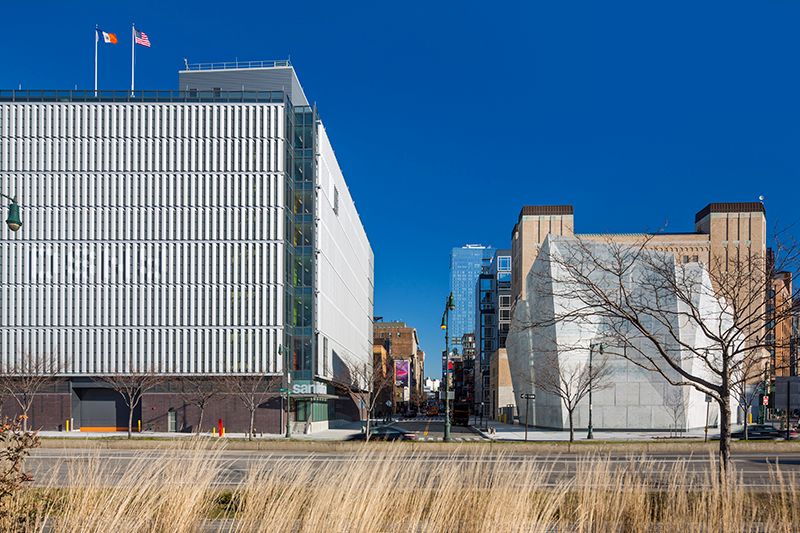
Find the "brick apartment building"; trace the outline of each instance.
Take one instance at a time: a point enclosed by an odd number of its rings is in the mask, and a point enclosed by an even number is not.
[[[419,339],[416,329],[401,321],[390,321],[374,323],[373,344],[383,346],[387,352],[390,365],[394,365],[395,361],[408,360],[410,379],[408,394],[404,398],[402,390],[397,390],[397,384],[395,384],[393,412],[401,412],[410,406],[424,404],[425,400],[424,385],[424,352],[419,345]]]

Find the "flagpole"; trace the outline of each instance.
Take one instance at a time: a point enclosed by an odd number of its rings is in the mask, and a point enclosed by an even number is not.
[[[95,37],[94,65],[94,96],[97,97],[98,85],[98,54],[99,26],[96,24]]]
[[[135,57],[134,53],[135,47],[135,23],[132,23],[132,27],[131,56],[131,96],[134,96],[134,79],[135,73],[134,69],[135,61]]]

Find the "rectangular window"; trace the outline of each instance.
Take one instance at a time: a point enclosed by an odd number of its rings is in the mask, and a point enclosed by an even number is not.
[[[323,369],[322,374],[326,376],[329,367],[328,358],[328,338],[323,336]]]
[[[338,215],[339,213],[339,193],[338,188],[334,187],[333,208],[335,214]]]

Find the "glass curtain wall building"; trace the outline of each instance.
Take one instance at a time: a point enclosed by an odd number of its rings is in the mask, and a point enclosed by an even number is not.
[[[476,345],[478,351],[479,371],[475,371],[476,404],[484,404],[482,409],[476,405],[476,413],[488,415],[493,412],[490,391],[490,367],[493,354],[499,349],[504,349],[510,325],[511,299],[511,250],[497,250],[489,265],[484,267],[476,285],[476,313],[475,317]]]
[[[40,410],[35,426],[50,429],[71,417],[74,428],[99,421],[88,413],[114,412],[113,400],[94,390],[102,376],[154,372],[170,377],[195,376],[265,375],[281,381],[287,360],[297,393],[291,404],[298,431],[325,428],[346,399],[336,392],[335,382],[347,379],[346,368],[371,365],[374,256],[316,107],[310,105],[288,61],[244,64],[190,65],[178,74],[180,91],[0,91],[0,177],[3,192],[16,196],[23,207],[24,227],[17,233],[0,233],[0,295],[18,305],[0,312],[0,365],[5,369],[25,366],[27,357],[53,359],[66,383],[60,408]],[[157,400],[145,398],[143,412],[153,412],[155,430],[168,409],[180,400],[165,386]],[[279,405],[258,424],[266,431],[278,430],[281,414]],[[209,419],[226,417],[228,431],[238,431],[239,412],[206,413]]]
[[[462,247],[452,248],[450,262],[450,289],[454,297],[455,309],[450,315],[450,328],[449,335],[454,344],[458,344],[465,333],[474,333],[475,324],[476,294],[476,283],[482,271],[484,266],[488,266],[494,254],[494,248],[477,244],[468,244]]]

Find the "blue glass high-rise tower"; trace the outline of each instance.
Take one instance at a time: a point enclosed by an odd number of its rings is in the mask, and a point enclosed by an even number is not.
[[[495,252],[493,247],[476,244],[468,244],[462,247],[453,248],[451,252],[451,271],[450,288],[454,296],[455,310],[450,314],[449,331],[450,339],[457,341],[466,333],[474,333],[476,311],[475,307],[476,293],[476,282],[482,271],[482,267],[490,264]]]

